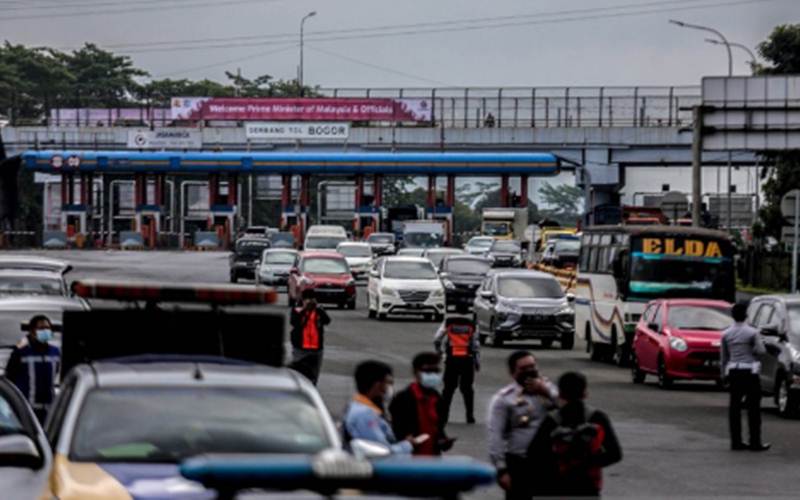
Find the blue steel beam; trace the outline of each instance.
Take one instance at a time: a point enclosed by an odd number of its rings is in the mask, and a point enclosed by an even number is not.
[[[384,174],[407,175],[445,174],[482,175],[518,174],[533,176],[549,176],[559,173],[560,160],[550,153],[509,153],[505,152],[487,153],[454,152],[436,153],[400,152],[394,153],[372,152],[333,152],[315,153],[293,152],[199,152],[187,153],[163,152],[52,150],[48,151],[26,151],[22,156],[26,170],[51,173],[93,172],[98,173],[154,173],[177,174],[206,173],[299,174]]]

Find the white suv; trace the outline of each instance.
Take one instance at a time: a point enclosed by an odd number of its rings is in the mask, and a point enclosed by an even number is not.
[[[445,294],[443,285],[434,267],[428,259],[417,257],[386,257],[378,260],[371,270],[368,285],[368,305],[369,317],[384,320],[390,314],[410,314],[423,315],[428,320],[442,321],[445,313]]]

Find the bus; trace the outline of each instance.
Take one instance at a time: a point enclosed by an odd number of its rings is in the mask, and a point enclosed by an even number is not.
[[[731,302],[735,300],[734,248],[729,234],[720,231],[691,227],[650,225],[644,226],[618,225],[590,227],[583,231],[576,279],[575,308],[576,337],[584,339],[592,360],[610,359],[620,365],[627,362],[633,333],[647,302],[657,298],[703,298],[725,300]]]

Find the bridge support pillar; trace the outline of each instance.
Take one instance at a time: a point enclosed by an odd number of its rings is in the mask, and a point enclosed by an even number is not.
[[[528,185],[529,179],[528,175],[520,175],[520,184],[519,207],[522,208],[527,208],[528,204]]]
[[[510,207],[509,184],[509,175],[504,173],[501,177],[500,196],[500,203],[501,207]]]

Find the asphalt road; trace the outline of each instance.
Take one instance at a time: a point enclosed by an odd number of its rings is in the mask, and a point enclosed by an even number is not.
[[[589,377],[589,404],[606,411],[612,419],[623,446],[623,462],[606,470],[604,496],[608,498],[751,498],[755,497],[798,498],[794,478],[800,464],[800,421],[786,421],[777,416],[772,401],[764,398],[764,436],[774,447],[767,453],[730,452],[727,434],[727,395],[708,383],[678,383],[673,390],[660,390],[650,378],[645,385],[634,385],[627,370],[588,361],[582,344],[578,343],[573,351],[545,350],[535,345],[513,344],[501,349],[485,348],[482,354],[483,368],[476,381],[477,425],[466,425],[460,395],[455,396],[448,433],[459,438],[452,453],[486,459],[485,410],[493,392],[509,382],[504,359],[514,348],[529,348],[535,352],[542,373],[554,379],[567,370],[579,370]],[[415,353],[433,348],[431,341],[437,325],[417,319],[401,319],[382,322],[367,319],[364,290],[360,289],[358,309],[354,311],[331,310],[333,322],[327,331],[326,349],[319,389],[332,413],[339,417],[353,390],[351,375],[356,362],[370,358],[386,361],[394,367],[398,390],[410,381],[410,360]],[[227,254],[213,253],[77,251],[73,252],[35,252],[71,261],[76,267],[69,279],[86,277],[179,282],[228,282]],[[498,487],[476,492],[471,498],[503,498]],[[276,309],[286,311],[285,295]]]

